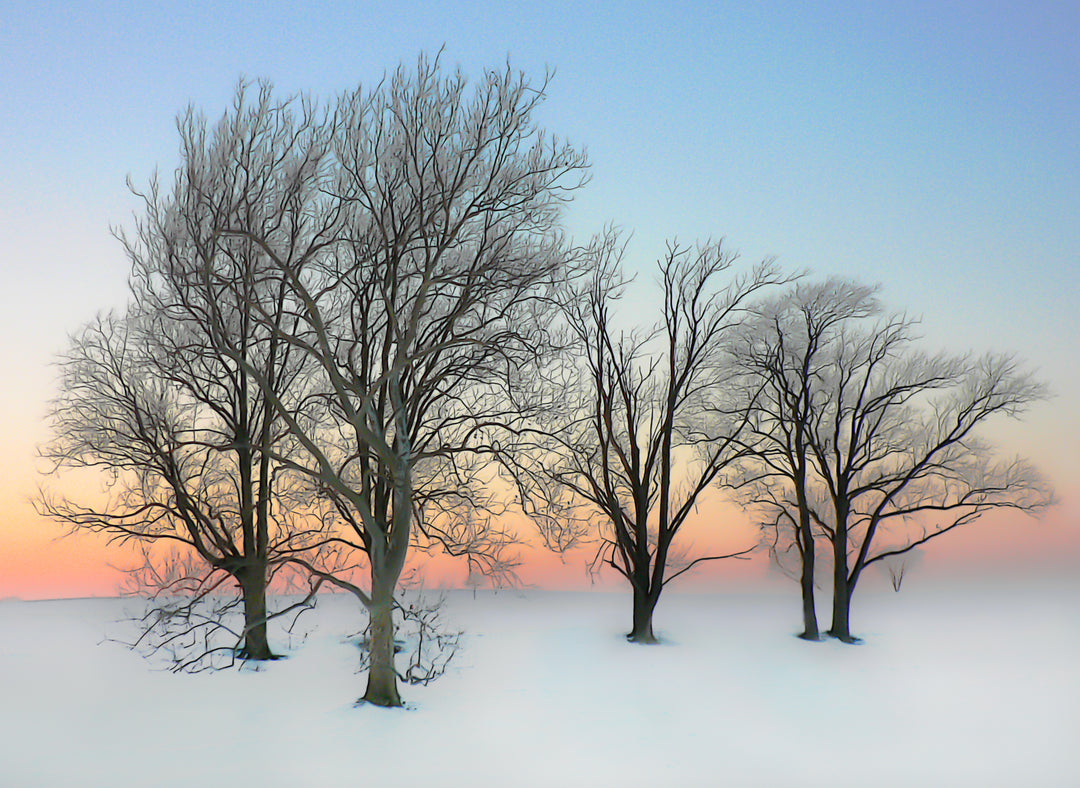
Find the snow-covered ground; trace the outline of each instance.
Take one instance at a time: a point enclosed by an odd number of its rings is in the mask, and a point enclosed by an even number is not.
[[[969,582],[944,587],[862,592],[853,612],[853,628],[866,639],[860,646],[799,641],[797,588],[706,594],[665,594],[655,620],[664,644],[645,648],[623,641],[631,601],[626,594],[523,591],[449,592],[446,618],[466,633],[463,650],[447,675],[429,687],[403,687],[407,711],[352,706],[364,687],[355,646],[344,640],[364,623],[353,599],[326,596],[304,622],[312,634],[289,650],[289,658],[261,668],[182,676],[166,672],[104,638],[131,600],[0,601],[0,785],[7,786],[606,786],[805,786],[1024,786],[1080,786],[1080,581],[1045,579],[1034,584]]]

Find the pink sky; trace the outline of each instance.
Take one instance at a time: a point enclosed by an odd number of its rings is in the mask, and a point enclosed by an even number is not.
[[[994,513],[956,533],[948,534],[926,546],[904,581],[910,585],[957,575],[1072,572],[1080,561],[1080,522],[1077,489],[1063,490],[1066,499],[1037,520],[1012,513]],[[0,500],[6,507],[0,556],[0,598],[17,597],[26,599],[115,595],[124,575],[115,568],[131,564],[128,548],[107,546],[101,537],[85,534],[65,538],[60,526],[38,516],[26,500],[20,502],[5,494]],[[581,548],[561,557],[537,545],[521,549],[520,579],[523,584],[555,589],[623,589],[624,581],[610,569],[594,580],[587,575],[584,567],[596,548]],[[673,589],[706,591],[772,582],[778,579],[763,548],[748,560],[729,560],[704,564],[672,585]],[[713,521],[707,508],[682,537],[701,552],[734,552],[755,543],[755,531],[746,515],[735,507],[725,506]],[[426,587],[462,587],[467,568],[459,561],[443,557],[416,556],[410,564],[421,567]],[[522,525],[521,536],[530,539],[527,523]]]

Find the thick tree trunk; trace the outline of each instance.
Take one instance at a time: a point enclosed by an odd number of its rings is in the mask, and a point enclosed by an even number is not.
[[[850,614],[851,588],[846,581],[834,588],[833,610],[832,625],[827,633],[845,643],[857,643],[858,639],[851,635],[849,622]]]
[[[646,644],[654,644],[658,642],[654,635],[652,625],[652,617],[659,595],[654,596],[635,586],[633,592],[633,624],[631,632],[626,637],[631,642]]]
[[[396,431],[392,445],[396,460],[391,466],[391,491],[392,503],[384,527],[371,534],[369,554],[371,583],[370,623],[368,636],[369,664],[367,689],[361,701],[382,707],[400,707],[404,705],[398,690],[398,678],[394,663],[394,594],[407,554],[410,536],[412,511],[411,449],[401,384],[400,373],[396,373],[390,384]]]
[[[244,643],[239,654],[242,658],[252,660],[271,660],[279,658],[269,648],[267,634],[267,613],[265,572],[258,568],[253,568],[244,572],[239,579],[243,598],[245,625]]]
[[[850,599],[853,586],[849,581],[848,566],[848,535],[847,531],[849,508],[849,502],[847,498],[847,487],[845,482],[842,490],[836,494],[835,505],[836,528],[832,535],[833,555],[833,593],[832,622],[827,634],[846,643],[853,643],[858,641],[850,634],[849,621]]]
[[[858,639],[853,637],[850,632],[849,619],[851,594],[852,588],[848,580],[846,544],[846,534],[838,533],[834,549],[833,595],[832,616],[832,622],[827,634],[846,643],[855,643]]]
[[[368,637],[369,659],[368,682],[362,701],[383,707],[399,707],[403,705],[398,690],[398,681],[394,660],[393,588],[380,583],[372,586],[372,605],[369,611],[370,623]]]

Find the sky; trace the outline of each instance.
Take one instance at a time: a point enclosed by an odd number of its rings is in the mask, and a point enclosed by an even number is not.
[[[0,34],[0,564],[0,598],[112,594],[122,558],[88,537],[58,540],[58,528],[36,516],[28,500],[44,479],[35,448],[49,437],[44,417],[56,383],[53,361],[71,333],[98,312],[124,305],[128,262],[109,228],[131,227],[138,205],[125,180],[144,187],[156,169],[167,182],[179,160],[175,115],[191,103],[213,118],[225,111],[239,78],[268,78],[283,93],[306,92],[321,98],[377,80],[400,63],[445,47],[444,61],[474,76],[509,62],[539,81],[552,74],[540,122],[589,152],[593,178],[566,209],[566,227],[581,240],[612,223],[633,234],[627,262],[639,273],[635,304],[652,309],[653,265],[668,238],[688,242],[722,237],[749,262],[773,255],[783,267],[880,283],[887,305],[921,317],[928,349],[1012,351],[1028,362],[1054,393],[1021,423],[994,426],[1002,451],[1031,457],[1055,484],[1060,503],[1039,522],[995,522],[930,546],[926,560],[941,570],[1011,565],[1076,567],[1080,560],[1080,336],[1080,105],[1080,4],[1067,2],[693,3],[222,3],[7,2]],[[527,580],[543,585],[580,583],[580,564],[539,556]],[[749,538],[750,531],[735,523],[729,541]]]

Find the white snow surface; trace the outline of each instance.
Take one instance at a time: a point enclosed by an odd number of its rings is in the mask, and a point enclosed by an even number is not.
[[[173,674],[106,639],[133,600],[0,601],[0,785],[7,786],[608,786],[1080,786],[1080,583],[1075,578],[996,584],[981,582],[857,594],[852,627],[865,641],[856,646],[798,640],[799,604],[796,588],[699,594],[665,592],[654,619],[662,645],[642,646],[624,642],[630,611],[630,594],[550,591],[448,591],[445,619],[465,631],[464,646],[447,675],[427,687],[401,687],[409,709],[389,710],[353,704],[364,688],[356,644],[346,639],[365,624],[362,612],[352,597],[325,595],[301,623],[310,634],[302,641],[275,640],[289,658],[259,667],[189,675]]]

